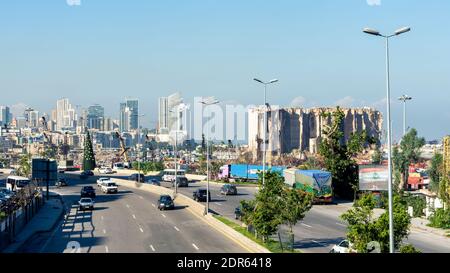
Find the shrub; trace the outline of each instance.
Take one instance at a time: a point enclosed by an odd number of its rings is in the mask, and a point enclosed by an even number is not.
[[[429,226],[437,228],[450,229],[450,210],[446,210],[442,208],[440,208],[435,211],[433,215],[429,218],[430,222]]]

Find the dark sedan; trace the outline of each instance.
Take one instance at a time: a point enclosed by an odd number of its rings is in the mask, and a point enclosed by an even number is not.
[[[96,193],[94,188],[91,186],[84,186],[81,191],[81,195],[82,199],[84,197],[94,198],[96,197]]]

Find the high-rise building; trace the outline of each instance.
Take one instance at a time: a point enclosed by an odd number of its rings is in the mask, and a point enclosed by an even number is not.
[[[11,123],[12,117],[10,112],[10,108],[7,106],[0,106],[0,126],[2,126],[7,125]]]
[[[183,123],[187,114],[187,107],[179,107],[183,104],[183,100],[180,93],[178,92],[167,97],[163,97],[159,98],[159,116],[158,125],[160,134],[167,134],[171,131],[181,131],[185,130]]]
[[[87,114],[87,127],[91,129],[95,129],[102,130],[103,128],[104,111],[104,107],[101,106],[97,104],[91,106],[89,106]]]
[[[131,99],[127,98],[125,102],[120,104],[120,131],[123,132],[127,132],[132,130],[136,130],[138,127],[138,125],[139,103],[137,99]]]
[[[39,127],[40,123],[39,121],[40,119],[39,115],[39,111],[34,110],[34,111],[29,112],[28,123],[29,127],[34,128],[35,128]]]
[[[72,129],[76,127],[76,121],[77,117],[75,109],[72,108],[72,106],[67,98],[64,98],[57,101],[56,114],[56,125],[57,123],[56,129],[59,131],[70,129]]]

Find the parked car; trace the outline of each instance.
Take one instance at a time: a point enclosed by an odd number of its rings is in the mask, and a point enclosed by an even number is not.
[[[94,202],[92,198],[81,198],[79,202],[78,201],[79,207],[79,209],[83,211],[87,209],[93,210],[94,208]]]
[[[234,185],[228,184],[226,184],[222,186],[220,190],[220,194],[225,195],[237,195],[237,187]]]
[[[95,198],[96,197],[96,193],[94,188],[91,186],[84,186],[81,191],[81,196],[82,198],[85,197]]]
[[[102,167],[100,168],[99,169],[99,173],[102,174],[112,174],[115,172],[111,169],[113,168],[106,167]]]
[[[0,189],[0,197],[2,197],[4,199],[8,199],[12,198],[15,194],[14,192],[7,189]]]
[[[172,197],[168,195],[161,195],[158,201],[158,208],[159,210],[174,209],[174,203]]]
[[[158,180],[153,178],[153,180],[152,178],[149,182],[149,184],[157,186],[161,186],[160,180],[159,182]]]
[[[351,243],[347,240],[343,240],[338,244],[334,245],[330,252],[331,253],[350,253],[352,252],[351,247]]]
[[[98,179],[97,180],[96,182],[98,187],[100,187],[104,184],[102,183],[108,182],[112,182],[110,178],[107,178],[103,177]]]
[[[55,186],[60,187],[68,186],[68,183],[66,179],[65,178],[61,178],[56,182]]]
[[[118,186],[113,182],[104,182],[101,187],[103,193],[107,193],[105,194],[112,193],[117,193],[118,191]]]
[[[136,174],[131,174],[128,178],[128,180],[130,180],[143,183],[145,182],[145,176],[146,175],[142,174],[134,173]]]
[[[177,187],[188,187],[189,185],[188,179],[185,177],[177,177]]]
[[[207,194],[207,190],[205,189],[199,189],[193,192],[193,199],[196,201],[202,202],[206,202]],[[208,201],[211,201],[211,192],[209,192],[208,199]]]
[[[90,177],[90,176],[94,176],[94,173],[92,171],[89,170],[81,172],[80,177],[82,179],[86,179]]]

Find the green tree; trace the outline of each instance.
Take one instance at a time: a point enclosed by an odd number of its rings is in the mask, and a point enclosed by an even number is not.
[[[96,166],[95,155],[93,150],[92,141],[90,135],[89,130],[86,130],[86,134],[84,146],[83,165],[83,170],[85,171],[90,170],[94,170]]]
[[[416,254],[423,253],[417,249],[412,245],[410,244],[405,245],[401,246],[400,251],[400,253],[405,254]]]
[[[430,190],[431,190],[436,193],[439,192],[439,183],[440,183],[443,171],[443,155],[438,153],[433,156],[433,157],[431,161],[431,165],[429,169],[428,168],[428,173],[431,181],[430,182]]]
[[[410,164],[417,163],[419,160],[420,154],[420,150],[425,144],[425,139],[421,137],[418,137],[418,133],[416,129],[413,128],[403,137],[400,144],[400,148],[396,146],[393,151],[393,162],[394,168],[402,173],[403,179],[403,185],[405,189],[407,187],[408,171]]]
[[[300,221],[304,218],[306,214],[312,207],[313,203],[314,195],[300,190],[289,188],[285,186],[282,192],[282,197],[281,214],[282,222],[288,225],[292,248],[293,248],[295,240],[294,236],[293,227]]]
[[[358,187],[359,176],[358,173],[358,166],[356,162],[353,158],[364,149],[364,145],[367,139],[367,135],[365,131],[359,133],[355,133],[351,135],[347,143],[345,143],[344,138],[343,125],[345,114],[338,106],[335,112],[324,114],[324,117],[331,119],[332,124],[323,130],[324,138],[320,145],[319,152],[324,159],[324,163],[327,170],[331,172],[333,176],[333,186],[334,194],[338,197],[346,199],[351,199],[355,197],[355,193]]]
[[[380,244],[381,252],[385,253],[389,252],[389,218],[388,211],[384,212],[379,218],[375,219],[373,216],[373,210],[375,207],[376,202],[374,198],[371,194],[367,194],[357,201],[352,209],[341,215],[341,218],[348,223],[348,228],[347,239],[353,244],[353,248],[358,252],[364,253],[368,251],[367,247],[370,242],[377,242]],[[410,217],[405,206],[401,201],[400,196],[395,196],[393,201],[394,243],[394,248],[397,249],[399,248],[403,239],[407,237],[410,225]]]
[[[280,214],[280,210],[282,203],[282,194],[284,183],[284,178],[277,172],[271,172],[270,170],[265,173],[265,185],[262,184],[262,173],[259,174],[259,179],[260,189],[255,197],[255,203],[254,210],[251,217],[252,223],[256,230],[258,235],[262,237],[263,241],[267,241],[269,237],[278,231],[278,226],[283,222]]]
[[[17,169],[17,173],[19,176],[28,177],[31,175],[31,154],[26,154],[21,157],[19,161],[19,168]]]
[[[377,149],[372,156],[372,163],[375,164],[381,164],[382,162],[382,154],[380,150],[378,149]]]

